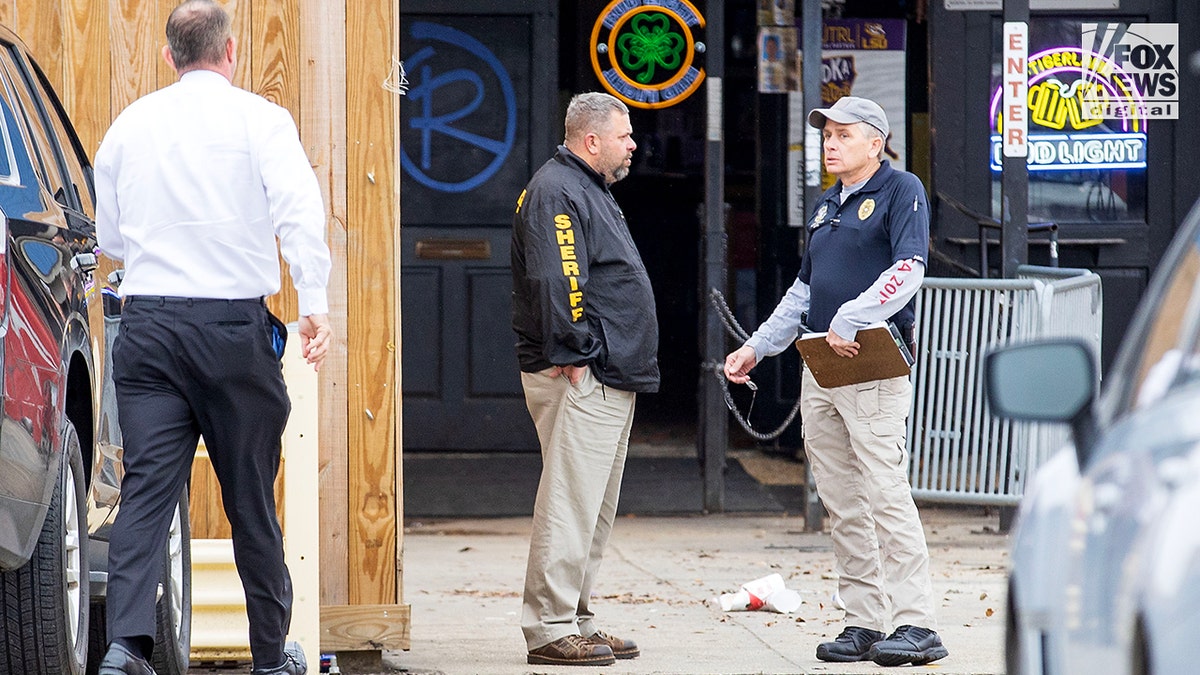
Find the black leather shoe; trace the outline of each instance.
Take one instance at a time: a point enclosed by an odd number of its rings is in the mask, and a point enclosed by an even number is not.
[[[881,666],[896,666],[911,663],[915,665],[923,665],[947,656],[948,652],[936,632],[925,628],[909,625],[904,625],[899,627],[885,640],[876,643],[871,649],[868,658]]]
[[[252,675],[305,675],[307,671],[306,657],[298,642],[290,641],[284,644],[284,663],[274,668],[266,669],[255,669],[251,670]]]
[[[867,660],[869,652],[874,644],[884,639],[885,633],[858,626],[847,626],[834,641],[819,644],[816,651],[817,658],[823,661],[832,662],[854,662]]]
[[[122,645],[114,642],[109,648],[99,667],[98,675],[157,675],[148,661],[135,655]]]

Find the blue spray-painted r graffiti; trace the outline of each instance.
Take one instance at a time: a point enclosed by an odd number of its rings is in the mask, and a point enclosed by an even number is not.
[[[404,171],[421,184],[436,191],[454,193],[466,192],[483,184],[499,170],[513,148],[517,125],[517,108],[514,87],[510,75],[490,49],[473,37],[457,29],[428,22],[413,22],[410,33],[415,40],[436,42],[465,51],[482,61],[493,72],[484,74],[497,80],[504,100],[502,105],[489,104],[488,115],[503,110],[505,115],[503,139],[494,139],[457,127],[453,124],[469,117],[484,103],[486,89],[483,76],[478,72],[465,68],[450,69],[435,75],[431,59],[439,53],[434,46],[425,46],[404,61],[415,83],[408,92],[409,101],[419,106],[420,114],[409,119],[409,128],[420,132],[419,157],[416,162],[402,149],[401,164]],[[433,164],[433,134],[447,136],[489,153],[494,158],[480,172],[457,179],[435,178],[429,174]],[[433,114],[435,94],[444,87],[464,82],[475,90],[474,97],[457,110],[437,115]]]

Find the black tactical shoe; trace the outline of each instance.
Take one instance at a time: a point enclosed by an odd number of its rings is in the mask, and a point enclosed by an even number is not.
[[[909,625],[904,625],[899,627],[885,640],[876,643],[870,650],[869,659],[882,666],[896,666],[911,663],[915,665],[923,665],[948,656],[948,652],[936,632],[925,628]]]
[[[146,660],[135,655],[121,644],[114,642],[109,648],[99,666],[99,675],[156,675],[155,671]]]
[[[833,641],[819,644],[816,651],[816,657],[822,661],[833,662],[854,662],[867,660],[869,652],[874,644],[884,639],[885,635],[881,632],[857,626],[849,626]]]
[[[290,641],[284,644],[284,660],[282,664],[276,667],[268,669],[255,669],[251,670],[252,675],[305,675],[307,671],[306,657],[298,642]]]

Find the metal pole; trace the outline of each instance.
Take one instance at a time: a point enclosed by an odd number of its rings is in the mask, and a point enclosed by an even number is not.
[[[804,56],[802,64],[802,92],[805,111],[822,106],[821,81],[823,22],[821,0],[803,0],[801,18],[801,49]],[[821,157],[821,138],[819,132],[806,124],[804,148],[806,172],[804,193],[805,197],[804,213],[808,214],[821,195],[820,177]],[[824,508],[818,499],[810,462],[805,457],[805,488],[804,499],[805,531],[814,532],[823,530]],[[807,245],[807,226],[800,230],[799,243],[801,248]]]
[[[704,282],[700,297],[706,299],[711,288],[726,292],[726,246],[724,190],[723,101],[722,90],[724,67],[724,0],[709,0],[707,4],[706,51],[707,128],[705,149]],[[728,443],[728,416],[717,375],[712,369],[723,363],[725,348],[723,328],[713,304],[703,300],[704,314],[704,365],[701,369],[701,392],[699,450],[703,465],[703,503],[706,512],[723,512],[725,508],[725,466]]]
[[[822,21],[821,0],[802,0],[801,49],[804,56],[802,64],[802,93],[805,111],[822,106],[821,87]],[[819,198],[822,192],[820,185],[821,147],[821,139],[819,131],[806,125],[804,148],[806,173],[804,195],[805,199],[804,211],[806,215]],[[807,228],[801,228],[801,246],[806,245]]]
[[[1001,236],[1002,245],[1001,276],[1005,278],[1015,278],[1017,268],[1028,262],[1028,176],[1027,151],[1011,154],[1006,145],[1002,162],[1001,218],[1002,225]],[[1003,0],[1003,16],[1005,23],[1020,22],[1028,26],[1030,15],[1029,0]],[[1028,111],[1027,100],[1021,100],[1015,104],[1020,106],[1019,113],[1022,119],[1027,119]],[[1018,64],[1006,60],[1001,67],[1007,73]],[[1022,82],[1027,81],[1026,66],[1023,58],[1020,64]],[[1005,139],[1002,144],[1006,143],[1012,130],[1005,124]],[[1022,48],[1028,53],[1027,40]],[[981,238],[981,246],[987,245]],[[1004,46],[1015,46],[1015,42]],[[1006,114],[1005,121],[1010,121]]]

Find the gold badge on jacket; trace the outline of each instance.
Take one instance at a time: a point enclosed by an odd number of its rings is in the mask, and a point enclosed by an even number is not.
[[[875,209],[875,201],[871,197],[862,202],[858,210],[858,217],[860,221],[864,221],[872,215]]]

